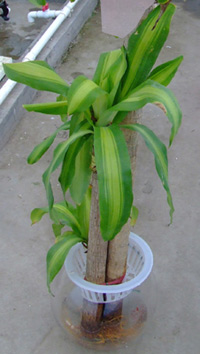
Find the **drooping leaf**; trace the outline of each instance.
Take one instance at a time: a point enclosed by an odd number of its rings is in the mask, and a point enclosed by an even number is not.
[[[114,125],[107,127],[96,127],[94,131],[94,143],[95,157],[98,179],[99,195],[100,217],[100,227],[102,236],[105,241],[113,239],[116,234],[120,231],[122,227],[127,221],[130,215],[130,211],[132,204],[133,197],[132,192],[132,181],[130,159],[124,136],[119,127]]]
[[[87,131],[80,131],[70,136],[69,139],[57,145],[56,149],[54,151],[53,158],[49,166],[43,175],[43,182],[45,186],[48,203],[50,209],[52,208],[54,200],[53,196],[52,187],[51,189],[50,179],[51,175],[55,170],[61,163],[63,160],[67,150],[72,143],[77,139],[83,136],[88,134],[92,134],[93,133],[89,130],[85,130]]]
[[[54,92],[59,94],[66,95],[69,89],[69,87],[65,81],[44,61],[30,61],[26,62],[8,64],[4,64],[4,70],[7,76],[12,80],[26,85],[38,90]]]
[[[81,137],[78,139],[72,144],[71,144],[64,157],[60,176],[59,177],[59,181],[61,185],[64,195],[71,184],[75,173],[75,169],[76,157],[85,142],[88,138],[87,134],[86,136]],[[84,120],[79,123],[78,125],[77,123],[76,128],[73,132],[83,131],[89,129],[90,127],[89,123]]]
[[[33,104],[23,105],[23,106],[27,111],[32,112],[37,112],[45,114],[58,115],[67,114],[67,101],[60,101],[62,102],[57,102],[43,103]]]
[[[46,262],[47,264],[47,286],[49,290],[49,292],[51,292],[50,288],[50,284],[58,273],[62,267],[64,263],[66,257],[71,248],[76,244],[82,241],[81,237],[80,237],[75,234],[68,234],[65,238],[65,236],[61,238],[60,239],[57,243],[50,248],[47,254]]]
[[[37,162],[44,154],[47,151],[54,141],[59,131],[64,130],[68,130],[70,127],[70,122],[66,122],[61,126],[50,136],[43,141],[35,147],[28,157],[27,160],[27,161],[29,164],[33,164]]]
[[[178,102],[171,90],[160,84],[152,80],[147,80],[142,84],[134,90],[122,101],[116,105],[111,108],[110,111],[132,111],[137,110],[141,108],[148,103],[152,103],[156,105],[164,111],[172,125],[170,138],[169,141],[170,146],[174,138],[177,133],[181,123],[182,115]]]
[[[92,81],[83,76],[80,76],[75,79],[70,87],[67,97],[68,99],[68,114],[72,114],[76,112],[83,112],[88,109],[97,98],[98,97],[105,94],[105,91],[103,90],[97,85]]]
[[[63,224],[52,224],[52,227],[55,237],[57,237],[61,235],[61,232],[63,228],[65,225]]]
[[[167,62],[155,68],[151,73],[148,78],[157,82],[165,86],[166,86],[170,83],[174,76],[177,70],[183,59],[183,56],[180,56],[175,59]]]
[[[68,207],[66,203],[56,203],[53,205],[52,212],[53,218],[57,223],[58,224],[59,222],[72,228],[72,229],[77,235],[81,235],[81,228],[76,216]]]
[[[90,183],[91,175],[92,171],[91,169],[91,165],[93,146],[93,136],[92,136],[87,139],[79,152],[76,157],[75,168],[75,172],[72,183],[70,187],[70,193],[72,198],[76,204],[80,205],[82,202],[84,198],[86,192]]]
[[[143,125],[139,124],[133,124],[131,125],[121,125],[122,128],[125,128],[130,129],[136,131],[141,135],[150,151],[154,154],[156,170],[164,188],[166,190],[167,196],[167,201],[170,208],[170,219],[172,223],[172,218],[174,210],[171,193],[169,188],[168,179],[168,167],[167,150],[165,146],[159,139],[150,129]]]
[[[156,7],[147,17],[130,37],[129,39],[127,52],[128,64],[128,68],[126,72],[120,96],[120,98],[124,98],[128,93],[128,92],[136,87],[142,83],[146,79],[154,64],[167,38],[172,17],[175,11],[175,5],[170,4],[167,8],[162,17],[154,29],[154,26],[159,16],[160,12],[160,6]]]
[[[47,214],[49,211],[48,207],[43,207],[45,208],[37,208],[33,209],[30,216],[32,223],[32,225],[38,222],[42,219],[43,215]]]

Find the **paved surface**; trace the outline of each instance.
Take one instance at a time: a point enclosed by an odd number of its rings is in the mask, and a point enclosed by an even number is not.
[[[199,230],[200,208],[199,200],[200,186],[200,171],[199,138],[200,134],[199,113],[200,104],[199,97],[199,65],[200,49],[199,44],[200,25],[197,12],[190,11],[178,1],[178,9],[173,21],[171,33],[160,58],[160,63],[184,53],[185,60],[171,86],[179,100],[183,111],[183,124],[169,152],[170,183],[176,210],[172,226],[167,226],[169,219],[165,195],[153,167],[153,158],[141,141],[139,145],[135,189],[135,201],[140,210],[138,222],[134,230],[150,244],[153,251],[155,261],[154,268],[156,307],[154,315],[145,328],[144,334],[138,342],[132,342],[120,352],[139,354],[199,354],[200,348],[199,326],[200,320],[200,289],[199,285],[200,263],[199,253],[200,245]],[[44,190],[41,180],[41,174],[48,165],[52,150],[39,162],[34,166],[27,166],[26,159],[33,146],[51,133],[60,122],[57,118],[25,113],[13,136],[1,152],[0,172],[1,188],[0,194],[1,240],[1,289],[0,346],[2,354],[65,354],[93,352],[72,344],[56,323],[51,311],[48,292],[46,288],[45,259],[46,253],[53,241],[50,222],[46,219],[38,225],[30,227],[29,215],[32,208],[46,204]],[[73,47],[57,70],[69,82],[79,73],[83,73],[91,77],[100,52],[119,47],[123,41],[101,33],[99,11],[86,25],[77,39],[77,44]],[[143,120],[167,143],[170,127],[167,120],[160,110],[149,105],[144,111]],[[40,94],[36,97],[39,102],[50,100],[51,94]],[[193,2],[194,6],[199,4],[198,0]]]
[[[28,12],[35,10],[40,10],[40,8],[36,7],[27,0],[9,0],[7,2],[11,10],[9,15],[10,19],[9,21],[5,21],[0,17],[0,41],[1,45],[0,50],[0,56],[9,56],[13,58],[13,60],[19,58],[33,41],[36,37],[47,25],[52,20],[46,19],[36,19],[34,23],[28,23],[27,16]],[[51,0],[47,2],[49,3],[50,9],[54,10],[58,10],[63,7],[65,0]]]

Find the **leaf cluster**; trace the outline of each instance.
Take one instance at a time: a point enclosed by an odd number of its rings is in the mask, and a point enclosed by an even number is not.
[[[141,124],[134,124],[124,125],[123,120],[129,112],[137,110],[143,107],[148,103],[154,104],[162,109],[171,124],[171,132],[169,140],[170,146],[180,126],[182,114],[178,103],[172,91],[167,88],[175,74],[182,60],[182,56],[153,68],[159,54],[168,36],[171,20],[176,8],[170,3],[160,18],[160,6],[156,7],[139,26],[129,38],[127,48],[123,47],[119,49],[101,54],[93,79],[91,80],[84,76],[77,77],[70,86],[46,63],[39,61],[10,64],[4,65],[5,72],[9,78],[30,86],[38,90],[46,90],[58,94],[56,102],[27,105],[23,106],[29,111],[60,115],[63,124],[53,134],[36,146],[27,159],[30,164],[37,162],[51,146],[59,131],[64,130],[69,130],[69,138],[58,144],[54,150],[52,160],[43,175],[43,179],[49,207],[34,210],[32,214],[32,222],[39,221],[40,217],[48,212],[54,223],[57,242],[50,250],[47,257],[48,286],[60,269],[71,246],[78,242],[87,242],[89,220],[90,200],[88,195],[90,188],[91,175],[94,171],[98,175],[100,222],[101,234],[105,241],[112,240],[131,216],[133,225],[138,213],[137,209],[133,207],[132,176],[130,159],[124,135],[122,129],[129,129],[139,133],[154,156],[156,170],[167,195],[171,221],[174,208],[168,181],[168,169],[167,148],[149,127]],[[61,166],[59,181],[63,193],[64,201],[60,204],[55,204],[51,180],[52,173]],[[75,207],[70,206],[66,199],[66,191],[69,191]],[[71,227],[71,231],[61,235],[62,226],[66,224]],[[87,220],[87,225],[83,225],[83,220]]]

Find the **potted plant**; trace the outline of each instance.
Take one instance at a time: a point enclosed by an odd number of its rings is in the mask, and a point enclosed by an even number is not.
[[[76,243],[82,243],[87,250],[87,260],[85,278],[87,282],[116,287],[122,282],[126,271],[130,225],[136,222],[138,211],[133,204],[133,185],[137,143],[136,132],[143,138],[147,146],[154,155],[156,170],[167,195],[171,223],[174,210],[168,179],[168,170],[167,149],[157,136],[146,125],[140,124],[138,110],[148,103],[155,104],[163,110],[172,125],[169,146],[180,128],[182,114],[178,103],[174,95],[167,87],[175,74],[182,60],[182,56],[158,66],[152,70],[158,56],[168,36],[171,20],[176,7],[164,0],[160,0],[161,5],[156,7],[139,25],[129,39],[127,46],[101,55],[92,81],[84,76],[77,77],[70,86],[45,62],[37,61],[3,65],[5,72],[10,79],[30,86],[38,90],[50,91],[59,94],[55,102],[37,104],[23,105],[29,111],[60,115],[62,124],[53,134],[36,146],[28,158],[28,163],[33,164],[39,160],[50,147],[59,131],[68,129],[69,137],[57,145],[53,153],[53,157],[43,177],[48,203],[47,207],[34,209],[31,214],[32,223],[38,222],[44,214],[48,213],[53,222],[53,229],[55,236],[55,243],[47,253],[47,285],[50,291],[50,284],[61,269],[70,250]],[[84,299],[81,327],[83,334],[91,337],[101,330],[102,321],[106,321],[105,307],[101,301],[95,304]],[[59,181],[63,194],[63,201],[54,203],[54,195],[51,183],[51,175],[61,165]],[[120,300],[112,313],[112,320],[118,324],[123,302]],[[72,229],[63,232],[66,225]],[[69,201],[67,191],[69,191],[72,202]]]

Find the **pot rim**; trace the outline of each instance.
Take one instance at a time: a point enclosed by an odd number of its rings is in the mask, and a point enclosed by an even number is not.
[[[134,245],[138,246],[142,251],[144,255],[144,263],[142,268],[140,272],[135,277],[130,280],[126,280],[126,276],[121,284],[107,285],[103,285],[95,284],[83,279],[78,273],[75,268],[75,258],[74,256],[78,249],[83,246],[80,244],[75,245],[70,251],[65,261],[65,270],[72,282],[84,290],[98,293],[103,294],[105,293],[110,294],[115,294],[130,291],[142,284],[147,278],[151,272],[153,265],[153,255],[151,250],[148,244],[139,236],[132,232],[131,231],[129,238],[129,247],[134,247]]]

